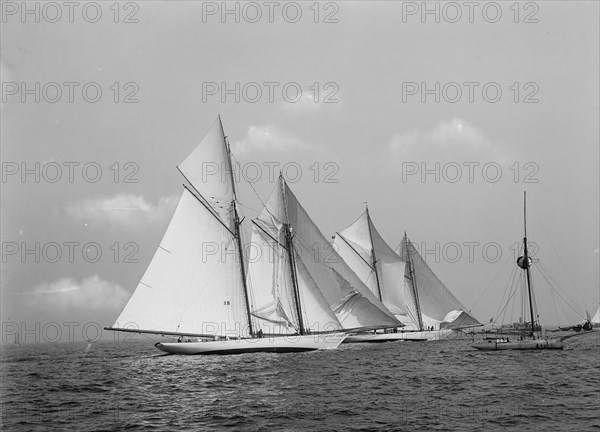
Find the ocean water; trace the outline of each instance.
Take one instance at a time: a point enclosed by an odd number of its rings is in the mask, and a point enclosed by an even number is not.
[[[528,431],[600,431],[600,330],[567,340],[565,351],[511,351],[486,353],[472,349],[467,341],[456,340],[418,343],[346,344],[336,350],[286,354],[248,354],[229,356],[164,356],[153,347],[151,341],[82,343],[3,345],[1,360],[1,430],[6,431],[50,430],[91,431],[129,430],[133,431],[196,430],[304,431],[321,430],[350,431],[484,431],[503,430]]]

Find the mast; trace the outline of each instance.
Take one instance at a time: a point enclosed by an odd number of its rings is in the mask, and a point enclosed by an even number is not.
[[[291,268],[291,277],[298,319],[300,335],[304,335],[305,333],[299,294],[296,270],[295,262],[293,252],[293,235],[290,226],[288,217],[287,206],[285,191],[285,182],[281,173],[280,174],[280,178],[282,189],[283,202],[285,211],[286,223],[284,224],[286,241],[286,247]]]
[[[530,312],[532,336],[536,335],[535,334],[534,315],[532,299],[531,285],[528,253],[527,244],[526,221],[526,191],[524,191],[524,237],[523,241],[524,245],[524,255],[523,262],[526,272]]]
[[[416,277],[414,270],[414,266],[413,262],[408,245],[409,240],[408,239],[405,231],[404,235],[406,240],[405,245],[409,264],[410,278],[412,282],[413,293],[417,310],[417,314],[419,329],[421,331],[423,331],[423,325],[420,304],[418,293]]]
[[[231,153],[229,143],[226,137],[224,135],[226,147],[228,157],[227,158],[229,166],[229,170],[231,177],[233,197],[233,211],[235,231],[235,236],[237,243],[240,264],[240,268],[244,292],[249,329],[249,334],[253,337],[253,331],[251,314],[250,309],[250,302],[247,285],[244,261],[241,239],[240,227],[241,223],[237,209],[237,198],[231,158]],[[221,129],[223,132],[223,128],[220,116],[218,117],[221,125]]]
[[[378,274],[376,264],[377,260],[376,259],[371,226],[371,221],[367,204],[366,208],[368,228],[371,245],[372,266],[375,273],[376,281],[378,289],[379,300],[383,303],[381,288]]]

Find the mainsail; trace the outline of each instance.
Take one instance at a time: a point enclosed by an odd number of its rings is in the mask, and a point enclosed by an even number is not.
[[[288,249],[286,208],[283,193],[283,185],[280,181],[253,225],[250,249],[255,253],[249,258],[248,275],[248,282],[251,294],[251,313],[258,328],[268,334],[302,334],[341,330],[342,327],[328,303],[305,267],[297,258],[295,249],[291,255]]]
[[[136,329],[159,334],[197,334],[219,336],[248,337],[250,331],[242,270],[242,264],[235,204],[235,189],[232,176],[220,176],[230,162],[221,122],[219,117],[208,133],[191,155],[182,162],[179,169],[192,186],[185,188],[169,226],[150,264],[129,301],[111,329]]]
[[[391,248],[383,239],[372,222],[367,208],[357,220],[340,233],[336,234],[334,241],[334,248],[361,280],[384,305],[391,312],[403,323],[412,322],[418,322],[418,306],[408,286],[404,282],[407,274],[406,263]]]
[[[422,321],[425,327],[432,326],[436,328],[457,328],[481,325],[478,321],[466,312],[466,308],[461,303],[439,279],[423,259],[405,233],[401,243],[396,250],[399,255],[413,269],[407,280],[407,284],[413,287],[413,292],[417,293],[417,298],[421,313]]]
[[[288,319],[298,313],[291,308],[289,298],[293,296],[292,266],[294,266],[299,295],[303,306],[310,304],[314,305],[302,308],[302,321],[310,331],[334,330],[334,323],[339,322],[342,329],[369,329],[401,326],[398,321],[369,290],[333,250],[322,252],[331,246],[300,204],[280,175],[278,184],[253,227],[253,239],[268,244],[268,248],[260,248],[265,256],[265,249],[273,258],[270,263],[250,261],[249,270],[253,296],[253,315],[265,321],[281,320],[284,316]],[[285,226],[291,234],[291,241],[285,238]],[[332,309],[335,315],[327,315]],[[273,314],[279,318],[273,320]]]

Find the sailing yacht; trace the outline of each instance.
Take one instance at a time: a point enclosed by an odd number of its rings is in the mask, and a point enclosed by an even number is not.
[[[452,334],[452,327],[480,325],[477,321],[465,312],[462,305],[432,272],[405,235],[398,254],[386,243],[374,225],[367,206],[365,210],[355,222],[334,237],[334,247],[363,282],[398,320],[405,324],[405,328],[368,334],[362,333],[348,335],[344,342],[376,342],[406,340],[413,341],[437,340]]]
[[[528,325],[528,330],[523,330],[520,335],[512,334],[513,340],[508,337],[495,338],[482,342],[471,345],[476,349],[488,351],[505,350],[527,350],[550,349],[563,349],[563,343],[561,339],[557,338],[541,338],[542,331],[541,324],[534,317],[539,316],[534,313],[535,308],[530,269],[531,268],[532,260],[528,253],[526,218],[526,192],[524,192],[524,224],[523,255],[517,259],[517,266],[523,270],[526,281],[528,303],[530,318]],[[517,336],[519,339],[515,340]]]
[[[406,263],[406,274],[405,283],[411,288],[406,291],[413,294],[408,297],[409,301],[407,309],[409,317],[405,318],[403,322],[414,329],[411,337],[422,337],[428,340],[438,340],[449,336],[456,330],[478,327],[483,325],[469,313],[464,306],[435,274],[420,254],[405,232],[402,240],[396,251]]]
[[[260,252],[262,258],[269,255],[269,259],[250,259],[248,277],[252,293],[253,315],[265,334],[293,332],[296,325],[311,332],[328,331],[332,329],[322,327],[324,322],[330,328],[335,320],[344,331],[369,330],[384,328],[395,328],[402,325],[371,292],[332,249],[323,257],[318,252],[331,245],[309,216],[280,174],[276,185],[260,214],[253,222],[251,246]],[[314,312],[321,309],[326,310],[326,304],[330,309],[329,322],[311,317]],[[301,300],[294,303],[294,297]]]
[[[321,293],[318,284],[305,284],[294,282],[294,295],[286,300],[298,312],[296,316],[289,316],[289,332],[267,334],[257,326],[253,316],[262,315],[254,306],[247,282],[236,191],[229,146],[219,117],[198,146],[178,167],[186,182],[178,205],[158,249],[133,294],[114,324],[108,330],[167,336],[178,341],[156,343],[157,349],[174,354],[232,354],[254,352],[292,352],[336,348],[346,336],[340,323]],[[292,263],[281,275],[281,279],[298,279]],[[284,223],[282,232],[289,247],[290,228],[286,218],[281,218]],[[302,310],[312,320],[310,325],[302,323]],[[265,285],[256,289],[272,289],[272,281],[266,281]],[[301,277],[309,279],[310,272],[304,273],[300,270]],[[214,175],[214,167],[218,167],[218,174]]]
[[[599,306],[594,316],[591,320],[591,323],[593,327],[600,327],[600,306]]]

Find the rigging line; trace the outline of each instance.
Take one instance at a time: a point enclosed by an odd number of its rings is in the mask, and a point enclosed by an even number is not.
[[[568,293],[561,288],[559,284],[554,281],[546,268],[541,265],[541,263],[535,263],[536,267],[540,273],[544,278],[548,284],[551,291],[555,291],[564,302],[568,305],[580,315],[583,316],[584,314],[580,312],[572,301],[568,297]]]
[[[366,260],[364,258],[348,241],[344,236],[339,233],[337,233],[335,234],[344,241],[367,265],[373,272],[377,271],[373,268],[373,265],[371,264]]]
[[[537,321],[539,321],[539,311],[537,304],[536,297],[536,292],[534,288],[532,287],[537,286],[534,280],[535,276],[532,274],[530,274],[531,287],[532,301],[532,305],[534,309],[535,315],[534,313],[535,317],[532,317],[532,321],[533,319],[538,318]]]
[[[259,225],[253,220],[252,221],[253,225],[259,229],[266,235],[281,247],[286,248],[283,244],[282,244],[262,227]]]
[[[498,319],[496,320],[500,319],[500,315],[502,314],[502,321],[500,322],[505,322],[504,320],[506,312],[507,309],[509,304],[514,303],[510,301],[515,295],[517,291],[516,289],[511,289],[511,293],[507,300],[507,301],[504,306],[500,311],[498,314]],[[511,315],[512,317],[512,313],[511,311]]]
[[[558,296],[562,299],[564,303],[572,309],[576,314],[581,315],[582,315],[580,311],[578,310],[572,305],[557,291],[555,291]],[[540,272],[540,273],[545,280],[550,284],[550,283],[547,278],[546,280],[546,276],[544,273]]]
[[[504,263],[499,270],[492,279],[488,285],[479,297],[471,306],[470,310],[472,310],[478,303],[484,295],[485,295],[492,285],[492,284],[506,265],[508,261],[508,257]]]
[[[512,268],[508,281],[508,283],[503,294],[503,296],[499,304],[499,308],[503,305],[507,305],[511,297],[511,293],[516,289],[515,287],[517,275],[517,268],[516,266]],[[512,308],[514,310],[514,304]]]
[[[545,228],[534,207],[531,206],[538,217],[537,220],[544,233],[547,237],[550,244],[552,248],[563,268],[572,287],[582,303],[585,304],[585,302],[581,296],[581,295],[577,289],[576,285],[574,283],[570,273],[569,274],[568,268],[562,260]]]
[[[560,296],[565,302],[569,303],[572,301],[567,297],[569,297],[567,292],[561,288],[560,284],[557,283],[552,277],[548,270],[543,266],[539,263],[535,263],[536,267],[544,277],[550,286],[551,290],[555,290],[562,293],[565,297]],[[575,304],[573,301],[570,307],[575,308]],[[582,316],[585,315],[579,311],[576,312]],[[566,297],[568,300],[565,300]]]
[[[231,235],[235,237],[235,233],[225,224],[221,218],[212,207],[210,204],[203,199],[200,199],[193,191],[189,189],[187,185],[183,184],[183,186],[201,205],[205,207],[208,212],[223,226]],[[192,187],[193,189],[193,184]]]
[[[553,302],[553,306],[555,313],[556,318],[557,318],[559,328],[561,326],[560,321],[560,317],[557,310],[556,303],[555,295],[554,290],[550,290],[552,302]]]
[[[260,195],[252,183],[242,176],[246,182],[247,183],[248,183],[255,194],[259,200],[263,207],[273,218],[277,219],[269,210],[267,207],[266,202],[262,199]],[[236,165],[240,165],[239,161],[238,161],[233,152],[230,152],[231,157],[235,160]],[[277,185],[275,184],[269,196],[272,194],[275,189]],[[243,205],[246,207],[250,208],[250,207]],[[257,212],[258,215],[261,212]],[[255,211],[257,210],[253,209],[251,209]]]
[[[250,210],[258,215],[260,214],[260,211],[254,208],[244,204],[238,201],[237,204],[241,207],[243,207]]]
[[[506,287],[500,304],[500,308],[497,312],[496,317],[496,322],[506,322],[505,320],[506,314],[509,304],[511,305],[511,317],[513,316],[514,304],[511,300],[515,295],[517,291],[516,286],[516,281],[517,275],[516,268],[512,270],[510,278]],[[499,317],[502,315],[502,318]],[[504,300],[506,297],[506,301]],[[504,307],[501,306],[504,305]]]

